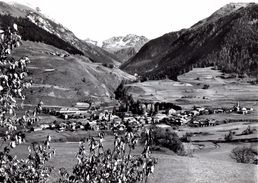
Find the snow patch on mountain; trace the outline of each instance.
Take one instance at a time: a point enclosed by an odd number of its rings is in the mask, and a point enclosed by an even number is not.
[[[96,46],[100,46],[99,45],[98,41],[92,40],[88,38],[87,37],[84,41],[90,44],[92,44]]]

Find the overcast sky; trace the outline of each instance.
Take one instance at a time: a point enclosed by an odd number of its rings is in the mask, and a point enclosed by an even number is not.
[[[32,7],[40,7],[41,11],[42,12],[71,30],[81,39],[89,38],[95,40],[101,41],[109,38],[113,36],[122,36],[128,34],[132,34],[143,35],[150,39],[158,37],[166,33],[189,27],[200,20],[210,15],[215,11],[226,4],[232,2],[232,0],[16,0],[16,2],[29,5]],[[250,2],[250,0],[241,0],[241,2]],[[251,2],[258,2],[258,0],[251,0]]]

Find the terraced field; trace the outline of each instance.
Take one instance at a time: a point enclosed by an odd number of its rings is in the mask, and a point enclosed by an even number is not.
[[[29,72],[29,79],[32,79],[34,83],[31,88],[26,91],[27,100],[24,102],[30,104],[37,104],[42,99],[46,105],[57,105],[70,106],[74,104],[78,101],[82,101],[90,97],[95,97],[95,100],[102,100],[102,102],[108,102],[113,95],[113,92],[123,79],[133,79],[134,77],[126,73],[115,67],[111,69],[103,66],[101,63],[94,63],[86,57],[78,55],[70,55],[67,52],[46,44],[28,41],[23,41],[22,46],[14,50],[14,57],[19,58],[23,56],[28,56],[31,61],[28,68]],[[65,57],[62,55],[68,55]]]
[[[199,106],[224,107],[232,107],[239,101],[241,106],[249,107],[253,107],[255,111],[251,118],[256,118],[258,113],[258,85],[253,85],[247,82],[248,79],[240,79],[236,78],[226,79],[222,79],[222,74],[220,71],[212,69],[210,66],[206,68],[194,68],[193,70],[178,77],[178,81],[168,80],[148,81],[140,83],[134,83],[126,85],[127,91],[129,95],[131,94],[135,99],[159,102],[171,102],[184,107],[185,108],[191,108],[195,105]]]

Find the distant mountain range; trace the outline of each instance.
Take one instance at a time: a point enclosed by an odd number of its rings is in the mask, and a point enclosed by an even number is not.
[[[50,19],[38,12],[26,6],[18,4],[8,4],[0,1],[0,25],[3,29],[16,23],[18,26],[18,31],[22,38],[23,42],[22,46],[14,50],[14,56],[16,57],[28,55],[32,62],[29,68],[30,76],[34,81],[34,86],[27,91],[28,100],[32,103],[36,103],[43,98],[46,104],[69,105],[78,101],[83,101],[91,97],[95,97],[95,100],[109,100],[113,96],[113,92],[123,79],[133,79],[133,77],[117,68],[121,62],[112,54],[95,45],[87,43],[79,39],[69,30],[62,25]],[[112,68],[105,67],[102,65],[112,65]]]
[[[125,36],[118,36],[110,38],[101,42],[96,41],[89,38],[85,39],[84,41],[90,44],[101,47],[102,48],[112,54],[114,54],[117,58],[119,60],[123,63],[132,57],[140,50],[143,45],[149,41],[146,37],[132,34],[129,34]]]
[[[146,37],[132,34],[129,34],[125,36],[119,36],[108,39],[99,44],[94,42],[96,46],[97,45],[98,45],[105,50],[115,55],[116,55],[117,58],[123,62],[127,61],[129,58],[133,57],[148,40]]]
[[[190,28],[166,34],[145,44],[135,56],[123,64],[122,64],[120,68],[132,74],[137,73],[145,79],[159,79],[168,78],[176,80],[177,76],[190,70],[194,67],[216,66],[226,72],[233,73],[245,74],[258,77],[258,5],[254,3],[230,3],[217,11],[207,18],[198,22]]]

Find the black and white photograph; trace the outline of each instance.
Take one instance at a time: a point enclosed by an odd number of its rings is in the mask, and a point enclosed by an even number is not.
[[[258,183],[258,0],[96,0],[0,0],[0,183]]]

